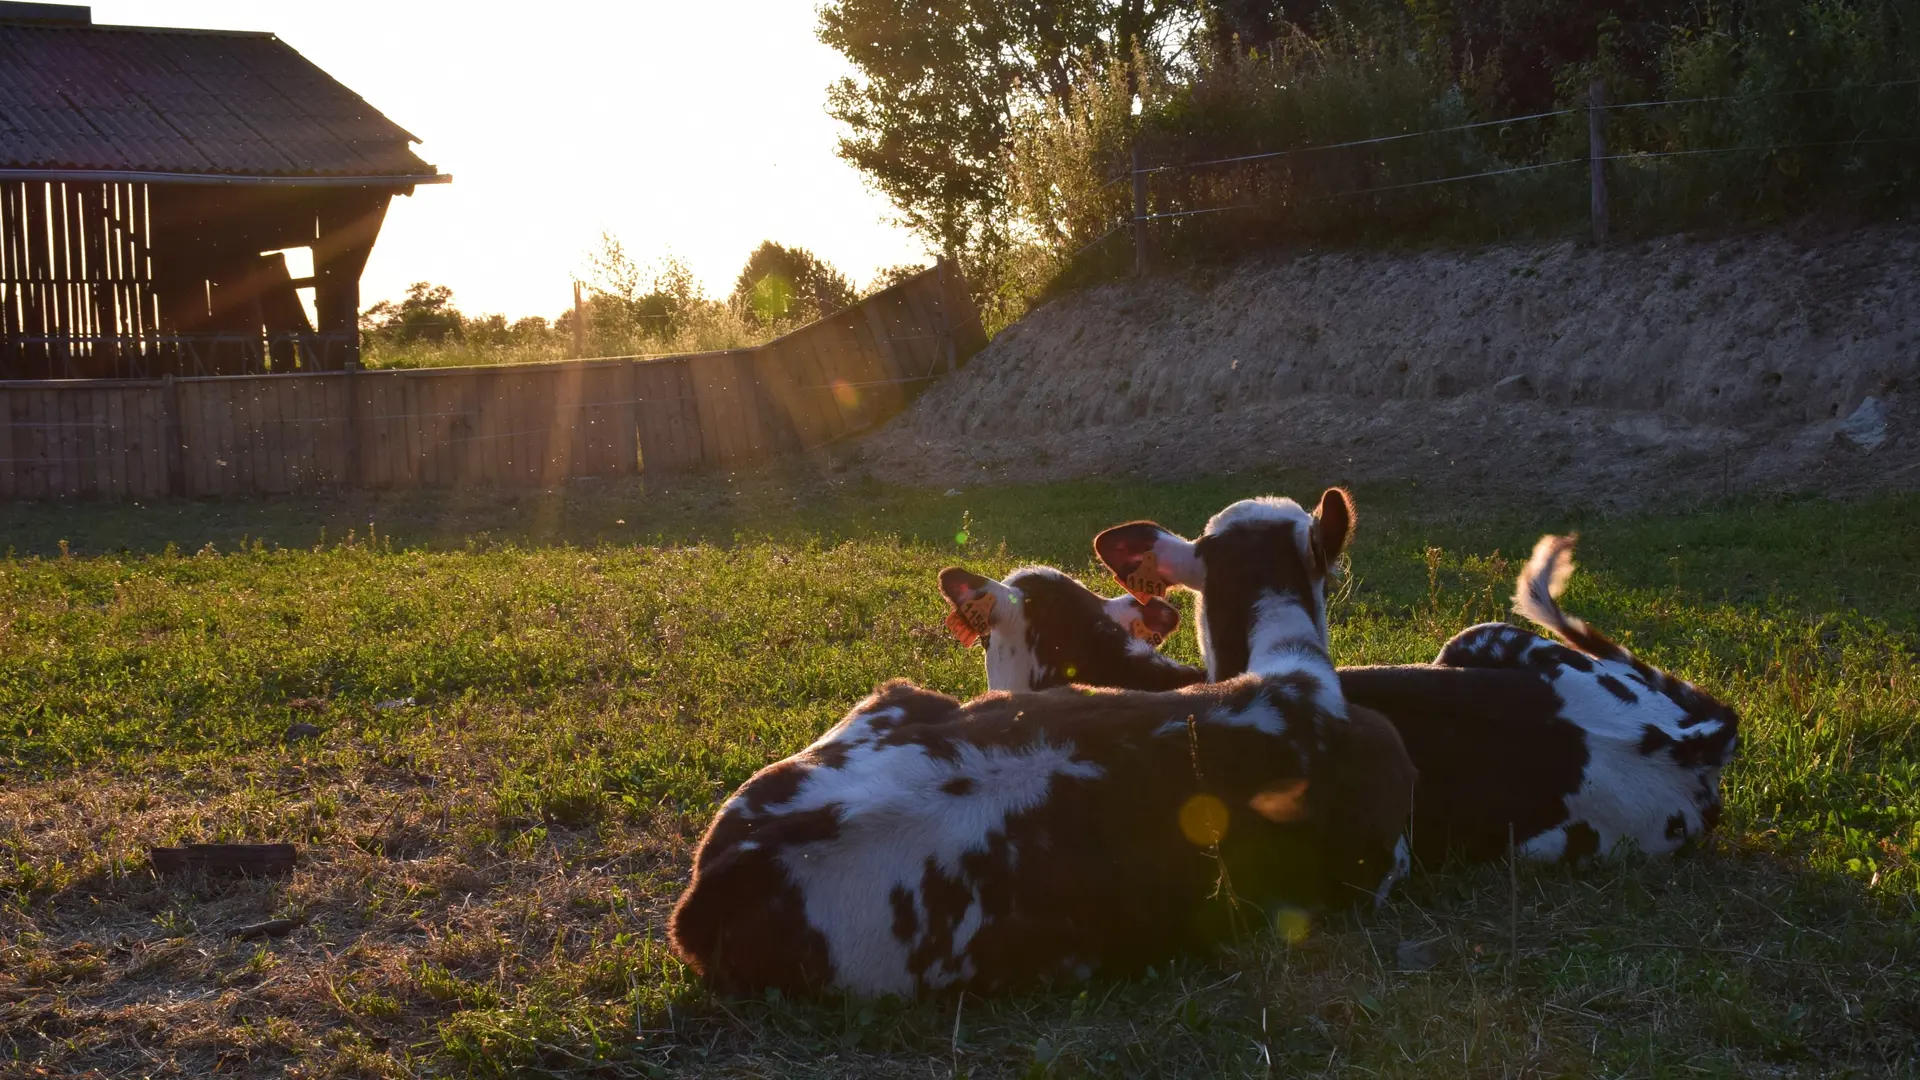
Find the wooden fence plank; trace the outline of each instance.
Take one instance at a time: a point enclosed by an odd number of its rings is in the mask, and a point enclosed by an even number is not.
[[[116,469],[114,498],[124,500],[139,498],[144,494],[144,478],[143,474],[145,435],[142,412],[149,391],[140,387],[128,387],[123,389],[111,388],[107,391],[108,422],[115,441]]]
[[[389,373],[365,373],[358,380],[362,389],[363,433],[362,451],[365,463],[372,465],[368,477],[369,486],[379,490],[392,490],[395,486],[396,467],[392,416],[395,411],[389,400],[392,377]]]
[[[676,473],[697,467],[700,461],[702,440],[697,425],[697,416],[689,417],[691,391],[684,361],[637,363],[633,365],[635,396],[641,402],[637,408],[639,451],[643,470],[650,476]]]
[[[606,437],[612,430],[604,415],[613,396],[606,392],[615,369],[597,365],[579,365],[574,376],[574,423],[567,444],[569,448],[569,478],[601,477],[611,475],[613,469],[612,454],[605,449]]]
[[[106,482],[95,490],[95,496],[117,499],[126,498],[129,488],[128,469],[132,442],[126,424],[127,391],[101,388],[93,391],[93,413],[100,426],[93,435],[96,452],[104,455],[103,472]]]
[[[682,363],[674,366],[671,382],[672,401],[683,433],[683,458],[686,469],[699,469],[709,464],[706,454],[708,436],[702,427],[695,371],[691,363]]]
[[[205,451],[201,434],[204,424],[201,409],[202,392],[200,384],[184,379],[174,381],[174,403],[175,453],[179,468],[178,493],[189,499],[205,493],[202,463]]]
[[[264,446],[261,436],[262,403],[258,378],[249,378],[235,383],[236,483],[240,494],[251,495],[263,491],[265,478]]]
[[[408,401],[413,412],[408,435],[410,453],[414,462],[414,482],[417,487],[439,487],[442,483],[439,465],[446,445],[444,409],[440,400],[445,378],[415,373],[408,376]]]
[[[601,450],[605,432],[602,416],[608,396],[605,392],[607,374],[611,371],[601,366],[581,364],[574,369],[571,384],[573,424],[565,444],[567,448],[567,468],[563,476],[570,479],[610,475],[610,455]],[[568,383],[562,380],[561,408],[568,408]]]
[[[731,356],[731,373],[734,384],[734,399],[739,408],[746,449],[745,460],[750,462],[765,460],[772,452],[775,442],[762,408],[763,393],[756,376],[753,360],[756,350],[740,350]]]
[[[513,469],[508,481],[511,486],[522,489],[536,485],[538,481],[538,458],[540,451],[532,435],[538,413],[536,402],[539,377],[531,372],[515,371],[510,376],[512,384],[510,418],[510,427],[513,452],[512,463]]]
[[[639,441],[641,410],[638,369],[632,362],[617,366],[617,405],[612,411],[612,442],[616,465],[615,475],[636,475],[641,469]]]
[[[50,431],[47,427],[47,403],[51,392],[44,390],[24,391],[18,403],[19,436],[18,475],[22,495],[31,498],[45,498],[51,494],[46,454]]]
[[[256,491],[263,493],[286,493],[289,489],[286,465],[286,425],[284,421],[284,399],[291,380],[283,377],[268,377],[255,384],[255,421],[258,433],[255,445],[260,448],[260,460],[257,466]]]
[[[20,498],[15,443],[16,424],[14,420],[13,406],[21,392],[0,387],[0,422],[0,457],[0,499]]]
[[[803,435],[812,445],[840,436],[851,427],[851,416],[844,404],[831,390],[832,379],[810,335],[798,332],[780,339],[777,354],[792,380],[796,406],[810,423]]]
[[[718,467],[726,463],[729,432],[723,428],[723,417],[716,402],[715,367],[709,354],[686,361],[688,374],[693,388],[701,438],[701,466]]]
[[[163,497],[169,492],[167,441],[166,400],[169,390],[165,388],[148,388],[141,396],[142,406],[140,410],[142,478],[137,497],[151,500]]]
[[[212,398],[215,421],[219,435],[219,480],[218,495],[230,497],[243,493],[244,489],[240,484],[240,466],[245,454],[242,429],[240,423],[240,397],[244,384],[231,381],[216,384],[217,393]]]
[[[149,387],[140,395],[137,424],[140,435],[138,458],[140,479],[134,497],[145,500],[154,500],[167,494],[166,459],[164,444],[166,433],[164,402],[168,390],[158,387]]]
[[[285,490],[292,492],[306,490],[313,481],[311,457],[312,443],[310,430],[308,401],[316,382],[312,378],[287,378],[279,389],[279,413],[281,466]]]
[[[200,384],[200,392],[196,396],[201,427],[201,449],[205,483],[199,494],[208,495],[225,495],[228,464],[231,454],[228,419],[231,410],[222,407],[221,398],[229,394],[230,388],[219,381]]]
[[[297,401],[298,429],[300,436],[298,459],[300,472],[299,490],[307,491],[338,483],[329,459],[330,448],[338,444],[333,418],[336,414],[329,408],[330,396],[337,376],[307,376],[299,379],[300,389]]]
[[[91,480],[93,462],[80,441],[80,426],[84,421],[81,406],[81,393],[63,390],[56,392],[61,478],[60,496],[71,497],[82,494]]]
[[[489,482],[491,446],[480,438],[484,430],[485,418],[484,414],[485,402],[491,389],[488,375],[476,375],[459,383],[459,399],[462,414],[455,429],[462,450],[461,483],[473,486],[484,486]]]
[[[463,423],[460,387],[471,380],[465,379],[440,378],[432,381],[433,391],[430,399],[438,415],[432,430],[437,441],[433,451],[433,475],[436,485],[450,487],[463,483],[462,468],[466,446],[459,439]]]
[[[482,375],[485,390],[481,400],[482,423],[478,424],[475,436],[484,451],[484,483],[490,486],[505,486],[510,482],[513,456],[511,417],[509,407],[510,375],[504,368]]]

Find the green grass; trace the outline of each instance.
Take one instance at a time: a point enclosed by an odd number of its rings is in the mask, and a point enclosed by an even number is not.
[[[1514,569],[1541,531],[1584,531],[1569,608],[1735,704],[1745,721],[1722,837],[1697,857],[1566,871],[1499,867],[1422,877],[1383,915],[1322,923],[1297,945],[1255,939],[1228,957],[1171,965],[1147,979],[1003,999],[923,1004],[714,1000],[664,951],[660,929],[714,803],[761,764],[801,747],[882,678],[904,676],[963,695],[982,689],[981,662],[943,634],[933,572],[956,560],[993,574],[1032,560],[1091,574],[1089,539],[1101,526],[1144,515],[1189,532],[1230,499],[1262,489],[1315,494],[1300,477],[1227,477],[1181,485],[1072,484],[943,495],[826,475],[594,486],[530,495],[349,496],[235,503],[0,507],[10,557],[0,563],[0,1072],[260,1075],[1596,1075],[1910,1075],[1920,1069],[1920,869],[1920,662],[1920,496],[1853,502],[1751,500],[1640,517],[1550,517],[1525,507],[1452,506],[1428,491],[1363,488],[1350,582],[1335,604],[1335,652],[1344,663],[1425,660],[1458,627],[1503,615]],[[191,840],[293,840],[304,847],[301,870],[284,882],[158,881],[145,863],[148,845]],[[264,943],[231,938],[234,927],[285,913],[306,917],[301,930]],[[291,723],[320,727],[318,739],[282,744]]]

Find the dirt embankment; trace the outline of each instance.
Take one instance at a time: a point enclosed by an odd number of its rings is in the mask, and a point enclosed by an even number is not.
[[[1761,489],[1920,487],[1920,227],[1888,224],[1815,239],[1785,233],[1646,243],[1599,251],[1580,245],[1487,248],[1471,252],[1331,254],[1259,260],[1207,278],[1157,279],[1098,288],[1048,304],[1004,332],[960,374],[942,381],[865,445],[868,465],[885,480],[947,484],[1131,473],[1165,477],[1279,465],[1347,481],[1409,478],[1457,484],[1465,490],[1514,489],[1603,506],[1634,506],[1653,498]]]

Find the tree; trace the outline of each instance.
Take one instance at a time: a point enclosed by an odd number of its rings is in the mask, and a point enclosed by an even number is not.
[[[463,316],[452,304],[452,289],[422,281],[408,286],[406,297],[399,302],[381,301],[363,312],[360,319],[362,331],[381,335],[398,342],[424,340],[438,343],[449,337],[460,339],[463,333]]]
[[[870,295],[908,280],[925,271],[928,267],[922,264],[900,264],[880,269],[865,288],[864,295]]]
[[[752,252],[737,279],[732,298],[752,319],[763,325],[779,321],[808,322],[852,305],[857,295],[846,276],[804,248],[788,248],[769,239]]]
[[[615,335],[670,338],[704,300],[691,268],[677,256],[669,254],[643,268],[627,254],[619,239],[610,233],[602,233],[600,247],[589,256],[589,324]]]
[[[995,217],[1007,198],[1002,163],[1015,113],[1023,107],[1066,108],[1084,72],[1113,64],[1127,65],[1131,81],[1136,57],[1162,54],[1169,46],[1169,36],[1198,26],[1196,0],[829,0],[820,10],[819,38],[851,61],[859,77],[839,80],[828,91],[828,113],[851,129],[839,142],[839,155],[862,170],[915,230],[937,251],[961,256],[996,243]]]

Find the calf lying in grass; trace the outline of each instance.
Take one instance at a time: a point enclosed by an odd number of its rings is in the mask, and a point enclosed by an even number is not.
[[[1340,668],[1340,688],[1348,702],[1380,710],[1396,725],[1421,776],[1415,799],[1414,849],[1425,864],[1436,865],[1450,857],[1481,861],[1505,856],[1510,838],[1524,858],[1574,861],[1630,846],[1660,855],[1713,828],[1720,812],[1719,777],[1734,748],[1738,720],[1730,709],[1682,680],[1652,668],[1560,608],[1556,599],[1572,569],[1572,539],[1546,537],[1518,581],[1516,610],[1569,641],[1574,649],[1506,624],[1486,624],[1463,631],[1444,647],[1434,665]],[[1156,594],[1172,583],[1142,570],[1165,530],[1138,523],[1104,534],[1102,556],[1121,579],[1132,578],[1145,596],[1104,600],[1062,573],[1029,567],[998,584],[954,568],[941,572],[941,586],[952,607],[948,622],[965,645],[982,638],[988,647],[987,684],[996,691],[1041,689],[1071,682],[1140,689],[1201,682],[1207,673],[1157,654],[1149,660],[1141,640],[1118,629],[1146,609],[1169,634],[1178,617]],[[1191,552],[1178,547],[1153,554],[1153,564],[1193,568]],[[1230,669],[1245,654],[1207,650],[1208,659]],[[1017,588],[1015,583],[1040,580],[1047,589]],[[1026,613],[1021,619],[1002,617],[1008,608]]]
[[[915,994],[951,987],[993,989],[1048,979],[1125,971],[1221,940],[1238,927],[1263,924],[1281,910],[1381,897],[1405,867],[1404,827],[1414,780],[1403,746],[1384,720],[1348,720],[1320,633],[1229,682],[1160,693],[1067,687],[1036,693],[991,693],[967,703],[902,682],[888,683],[804,751],[758,772],[721,808],[696,853],[693,879],[672,916],[675,950],[716,987],[727,992],[835,987],[863,994]],[[1326,567],[1301,558],[1309,546],[1338,553],[1352,519],[1344,493],[1330,492],[1315,517],[1285,499],[1236,504],[1215,517],[1208,534],[1228,539],[1244,574],[1313,583]],[[1317,622],[1270,604],[1245,631],[1269,639]]]
[[[1180,615],[1170,603],[1157,597],[1142,601],[1126,593],[1111,599],[1100,597],[1071,576],[1049,567],[1025,567],[998,582],[954,566],[940,572],[939,585],[950,606],[947,627],[963,645],[982,645],[990,690],[1037,690],[1070,684],[1145,690],[1170,690],[1203,680],[1200,672],[1159,652],[1157,647],[1177,629]]]

